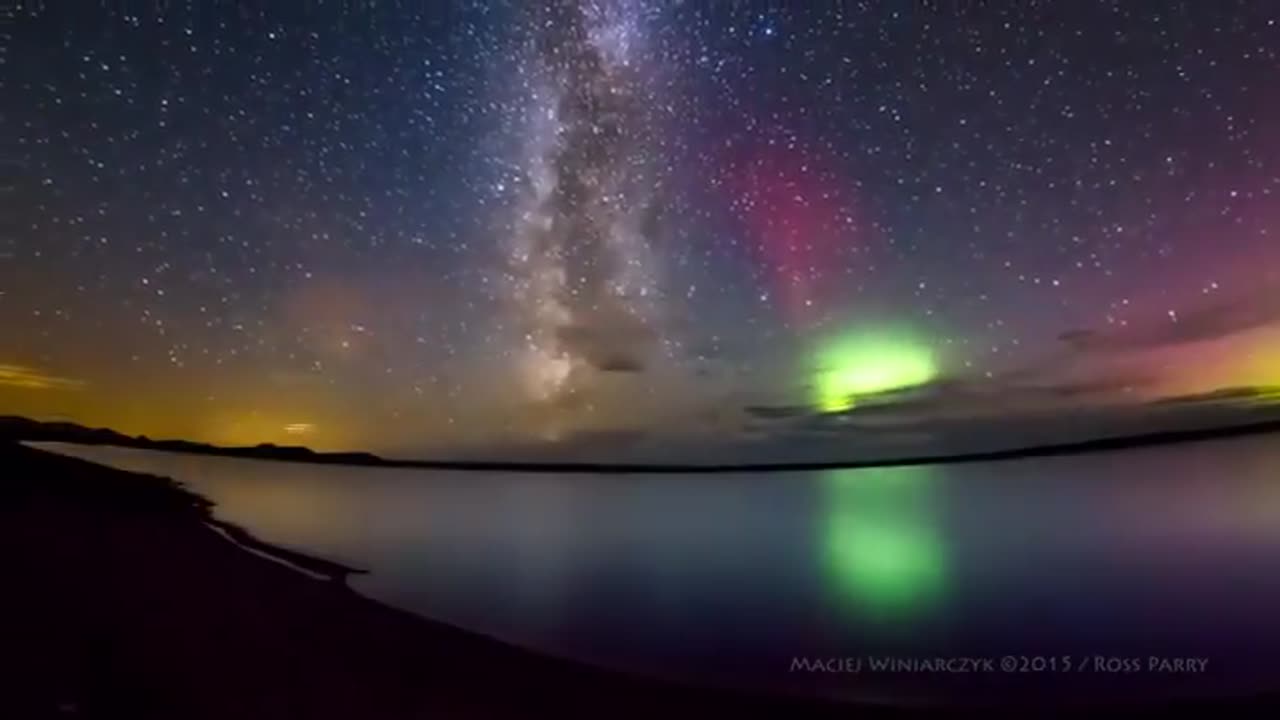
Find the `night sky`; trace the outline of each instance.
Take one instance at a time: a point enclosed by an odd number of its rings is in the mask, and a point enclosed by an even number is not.
[[[1139,426],[1174,412],[1202,418],[1275,400],[1280,372],[1280,9],[1274,2],[644,2],[640,0],[555,0],[550,2],[378,3],[159,3],[30,3],[7,24],[0,99],[0,411],[222,443],[273,442],[430,455],[642,454],[739,457],[874,452],[936,444],[952,449],[1064,432],[1063,416]]]

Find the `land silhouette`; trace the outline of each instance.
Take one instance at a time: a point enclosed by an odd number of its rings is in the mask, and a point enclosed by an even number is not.
[[[885,458],[763,463],[758,462],[723,464],[653,463],[547,462],[385,458],[369,452],[318,452],[303,446],[283,446],[266,443],[250,446],[221,446],[183,440],[157,440],[142,436],[131,436],[105,428],[89,428],[72,422],[43,422],[16,416],[0,416],[0,439],[115,446],[164,451],[267,460],[361,466],[473,471],[607,474],[611,473],[682,474],[813,471],[935,464],[987,462],[1114,451],[1280,432],[1280,417],[1267,417],[1227,425],[1112,436],[974,452],[929,454]]]

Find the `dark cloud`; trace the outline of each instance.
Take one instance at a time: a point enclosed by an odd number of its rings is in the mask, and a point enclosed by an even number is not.
[[[748,406],[743,409],[750,417],[767,420],[787,419],[807,415],[813,412],[811,408],[804,406]]]
[[[1000,414],[1034,411],[1077,404],[1082,401],[1117,398],[1154,382],[1154,378],[1144,374],[1121,372],[1085,378],[1053,377],[1051,369],[1025,368],[990,378],[947,378],[923,385],[858,397],[855,407],[838,412],[822,412],[806,405],[754,405],[743,408],[750,418],[771,423],[789,423],[814,431],[826,432],[852,428],[865,429],[876,426],[899,426],[945,418],[985,417]]]
[[[1246,294],[1172,315],[1166,320],[1153,324],[1106,331],[1082,329],[1071,330],[1059,336],[1060,340],[1079,351],[1137,351],[1214,340],[1275,324],[1280,324],[1280,288],[1268,287],[1257,292]]]
[[[576,357],[581,357],[592,367],[603,372],[639,373],[645,369],[647,360],[657,341],[657,335],[651,327],[635,316],[621,308],[603,306],[595,310],[584,313],[577,323],[557,328],[557,338],[561,347]]]
[[[1062,333],[1058,339],[1074,347],[1087,347],[1090,343],[1095,342],[1100,335],[1097,331],[1077,329]]]
[[[1113,395],[1119,393],[1125,393],[1154,384],[1156,379],[1150,375],[1135,373],[1119,373],[1112,375],[1071,382],[1064,382],[1043,386],[1027,386],[1024,390],[1067,399]]]
[[[1164,398],[1153,402],[1152,405],[1186,405],[1216,403],[1227,404],[1243,404],[1280,402],[1280,387],[1270,386],[1251,386],[1245,387],[1225,388],[1209,392]]]
[[[566,444],[578,444],[598,450],[613,449],[631,446],[644,440],[649,435],[645,431],[637,430],[621,429],[617,430],[604,430],[582,431],[577,432],[562,442]]]

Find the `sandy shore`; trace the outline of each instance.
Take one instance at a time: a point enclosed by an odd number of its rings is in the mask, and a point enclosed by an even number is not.
[[[235,526],[212,526],[207,502],[161,478],[132,474],[0,441],[0,545],[7,577],[0,603],[6,694],[0,698],[1,717],[254,718],[405,718],[646,717],[902,717],[922,714],[881,708],[843,706],[676,687],[546,658],[388,608],[351,592],[342,581],[349,568],[264,546]],[[1261,710],[1276,704],[1256,700],[1208,710]]]

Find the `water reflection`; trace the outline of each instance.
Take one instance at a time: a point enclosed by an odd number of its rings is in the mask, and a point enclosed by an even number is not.
[[[1073,694],[1096,676],[998,675],[973,675],[800,673],[786,671],[791,657],[996,657],[1002,654],[1210,658],[1211,671],[1197,676],[1149,674],[1117,678],[1116,691],[1231,687],[1273,690],[1280,659],[1280,576],[1273,571],[1280,552],[1280,443],[1266,436],[1124,452],[1002,463],[740,476],[574,476],[431,472],[252,461],[90,446],[53,449],[132,470],[174,477],[216,502],[217,517],[243,525],[261,539],[371,570],[351,582],[355,590],[406,610],[544,652],[634,672],[862,699],[869,689],[875,697],[939,698],[1022,683]]]
[[[939,529],[935,505],[936,467],[911,467],[830,471],[822,477],[827,514],[822,543],[830,585],[838,591],[843,604],[873,620],[900,623],[925,612],[945,594],[948,582],[947,556]]]

